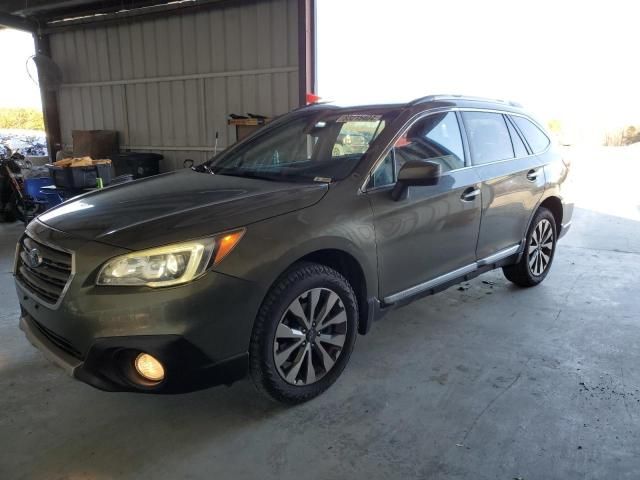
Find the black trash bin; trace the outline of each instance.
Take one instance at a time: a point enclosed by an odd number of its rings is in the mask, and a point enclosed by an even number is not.
[[[130,152],[111,155],[111,157],[115,170],[116,176],[131,174],[135,179],[147,177],[159,174],[159,162],[163,159],[162,155],[154,153]]]
[[[89,166],[73,167],[61,167],[50,164],[48,166],[50,176],[56,186],[60,188],[76,189],[93,188],[97,188],[97,179],[101,177],[103,186],[107,186],[111,183],[112,173],[111,165],[106,163],[101,163]]]

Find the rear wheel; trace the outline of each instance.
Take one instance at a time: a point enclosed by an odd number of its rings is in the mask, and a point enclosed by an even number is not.
[[[256,320],[250,347],[250,363],[251,375],[256,387],[276,400],[292,404],[304,402],[320,394],[335,382],[347,364],[356,339],[358,311],[356,297],[349,283],[341,274],[326,266],[312,263],[303,263],[291,269],[280,278],[268,293]]]
[[[548,209],[541,207],[537,212],[532,222],[527,235],[525,249],[520,261],[516,264],[503,267],[503,272],[506,278],[517,285],[524,287],[529,287],[537,285],[545,279],[550,269],[553,259],[557,240],[555,219],[553,215]]]

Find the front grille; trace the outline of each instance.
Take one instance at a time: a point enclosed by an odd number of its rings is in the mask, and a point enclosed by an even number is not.
[[[82,356],[81,352],[74,347],[70,342],[63,337],[55,333],[38,322],[35,319],[31,319],[37,328],[49,341],[60,349],[64,351],[77,359],[82,360]]]
[[[50,304],[56,304],[60,298],[71,276],[72,270],[72,256],[68,253],[43,244],[25,234],[20,241],[16,266],[16,279],[28,290],[43,301]],[[35,248],[38,252],[41,259],[41,264],[33,267],[29,259],[29,255]]]

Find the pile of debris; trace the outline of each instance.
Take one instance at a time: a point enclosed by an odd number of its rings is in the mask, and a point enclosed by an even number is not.
[[[19,153],[26,157],[43,157],[48,155],[47,151],[45,133],[41,131],[23,130],[0,130],[0,157],[7,155],[7,149],[14,153]]]

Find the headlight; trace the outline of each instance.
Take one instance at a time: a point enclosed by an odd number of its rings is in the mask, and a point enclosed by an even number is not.
[[[189,282],[202,275],[209,266],[218,264],[235,246],[243,236],[245,228],[204,239],[175,244],[131,253],[110,259],[100,270],[96,284],[114,286],[137,286],[160,287],[177,285]]]

